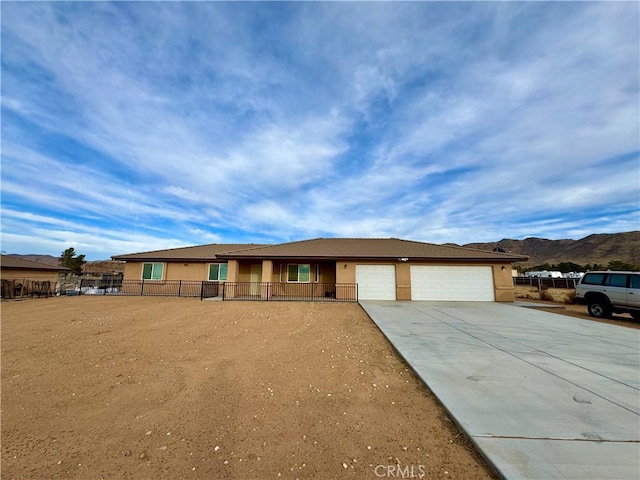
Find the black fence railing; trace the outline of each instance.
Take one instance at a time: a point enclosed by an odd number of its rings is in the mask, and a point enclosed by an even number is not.
[[[256,282],[218,282],[177,280],[169,281],[101,279],[81,279],[78,294],[85,295],[155,296],[198,297],[202,299],[219,297],[223,300],[230,301],[252,300],[263,301],[311,301],[334,302],[358,302],[358,291],[357,284],[314,283]]]
[[[223,300],[227,301],[236,300],[278,301],[358,302],[358,291],[357,284],[315,283],[256,282],[225,282],[222,291]]]
[[[219,296],[221,293],[220,282],[214,282],[192,281],[183,280],[163,281],[141,280],[123,280],[81,279],[79,287],[79,293],[85,295],[111,295],[134,296],[165,296],[188,297],[210,298]]]
[[[554,288],[575,289],[577,283],[580,279],[568,278],[559,278],[537,277],[513,277],[514,285],[528,285],[540,289],[544,285],[548,287]]]

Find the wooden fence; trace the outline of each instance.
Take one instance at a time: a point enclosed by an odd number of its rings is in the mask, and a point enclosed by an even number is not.
[[[56,293],[52,290],[52,283],[48,281],[16,280],[7,280],[3,279],[1,283],[1,299],[11,299],[22,298],[26,296],[32,297],[37,296],[39,297],[44,296],[48,297]]]

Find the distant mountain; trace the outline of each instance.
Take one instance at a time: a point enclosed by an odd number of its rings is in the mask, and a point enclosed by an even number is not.
[[[108,274],[123,273],[124,269],[125,261],[116,261],[106,260],[104,261],[90,261],[83,265],[83,272],[86,274]]]
[[[504,239],[497,242],[487,243],[471,243],[463,246],[484,250],[493,250],[496,246],[510,253],[529,255],[529,261],[521,263],[524,267],[545,264],[543,263],[556,264],[563,262],[573,262],[581,265],[597,263],[603,265],[616,260],[631,264],[640,265],[640,230],[622,233],[606,234],[594,234],[578,240],[549,240],[541,238],[527,238],[523,240]]]

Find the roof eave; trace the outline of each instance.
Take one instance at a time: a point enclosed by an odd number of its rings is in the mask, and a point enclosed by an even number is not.
[[[49,267],[43,267],[21,266],[11,266],[3,265],[0,267],[4,270],[31,270],[54,271],[60,271],[58,272],[70,271],[70,269],[65,267],[57,267],[53,266]]]
[[[301,259],[308,260],[333,260],[337,261],[348,260],[361,260],[370,259],[392,261],[397,261],[403,258],[407,258],[407,261],[460,261],[483,262],[507,262],[511,263],[521,261],[526,261],[530,257],[453,257],[445,256],[437,257],[433,256],[427,257],[403,257],[399,255],[389,256],[361,255],[363,256],[349,255],[342,256],[338,255],[323,256],[321,255],[244,255],[220,254],[217,259],[224,260],[259,260],[263,259],[268,260]]]
[[[183,257],[173,257],[169,258],[165,257],[142,257],[128,258],[125,256],[114,256],[116,257],[111,257],[113,260],[129,262],[143,261],[148,262],[166,262],[170,261],[181,262],[201,262],[214,261],[220,259],[216,257],[191,257],[187,258]]]

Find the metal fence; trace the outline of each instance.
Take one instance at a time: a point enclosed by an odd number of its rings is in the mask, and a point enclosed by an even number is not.
[[[219,297],[223,300],[230,301],[250,300],[259,301],[312,301],[335,302],[357,302],[358,298],[357,284],[313,283],[253,282],[218,282],[177,280],[173,281],[159,281],[103,279],[81,279],[77,293],[84,295],[156,296],[197,297],[202,299]]]
[[[121,280],[81,279],[79,287],[79,293],[85,295],[110,295],[133,296],[165,296],[188,297],[210,298],[220,296],[220,282],[187,281],[185,280],[165,281]]]
[[[528,285],[540,289],[544,285],[553,288],[575,289],[577,283],[580,279],[566,278],[558,278],[536,277],[513,277],[514,285]]]
[[[224,301],[239,300],[270,301],[305,301],[328,302],[358,302],[358,291],[357,284],[311,283],[258,282],[225,282],[222,289],[222,296]]]

